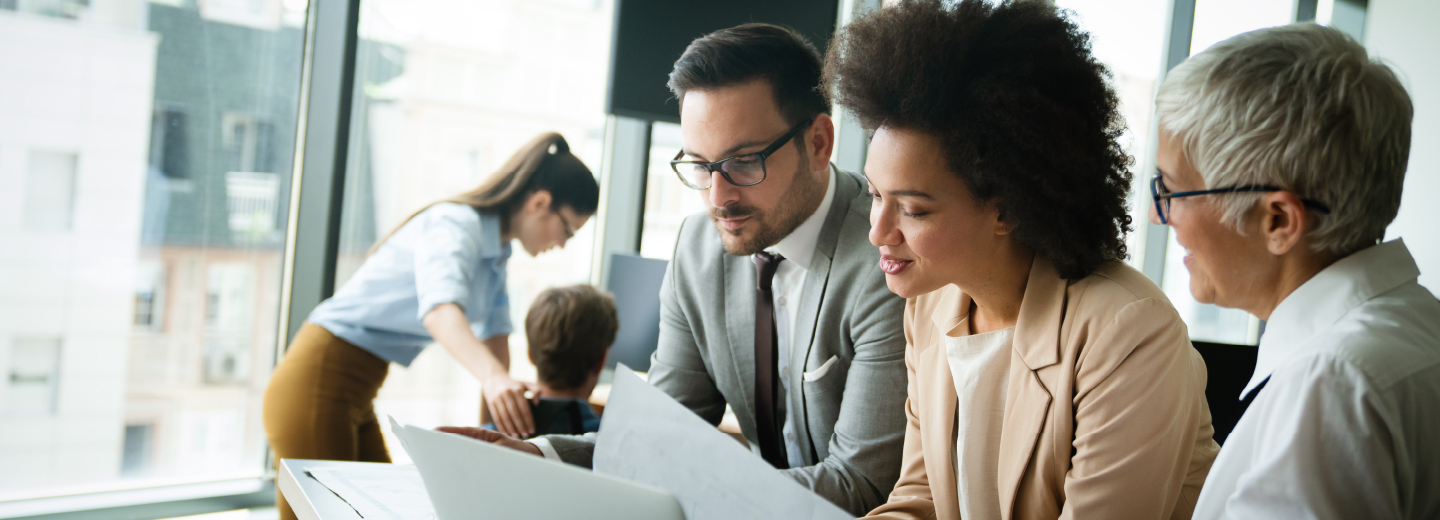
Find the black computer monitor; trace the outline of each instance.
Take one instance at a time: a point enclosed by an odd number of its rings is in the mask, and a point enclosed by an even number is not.
[[[613,294],[617,305],[620,325],[617,335],[605,365],[613,369],[617,363],[623,363],[632,369],[643,372],[649,369],[651,355],[657,347],[660,321],[660,289],[668,261],[618,253],[611,256],[610,273],[606,290]]]

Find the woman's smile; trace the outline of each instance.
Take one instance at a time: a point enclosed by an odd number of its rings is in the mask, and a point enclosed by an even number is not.
[[[888,275],[896,275],[903,271],[913,263],[913,260],[903,259],[889,255],[882,255],[879,264],[880,269]]]

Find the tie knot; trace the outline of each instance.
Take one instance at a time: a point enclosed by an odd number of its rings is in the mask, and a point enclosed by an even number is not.
[[[753,258],[756,266],[758,287],[759,289],[769,291],[772,285],[773,279],[779,264],[786,259],[781,255],[762,251],[754,254]]]

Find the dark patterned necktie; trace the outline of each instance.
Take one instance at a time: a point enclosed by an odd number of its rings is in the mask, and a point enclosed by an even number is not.
[[[755,329],[755,387],[757,432],[762,458],[777,468],[784,469],[788,467],[780,442],[780,429],[777,425],[775,394],[775,386],[778,380],[777,363],[777,351],[778,339],[773,302],[772,282],[779,264],[785,259],[782,255],[760,252],[753,255],[757,274]]]

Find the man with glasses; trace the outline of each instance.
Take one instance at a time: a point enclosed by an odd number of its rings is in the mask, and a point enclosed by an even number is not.
[[[680,181],[704,198],[708,212],[685,220],[661,290],[661,327],[658,348],[652,358],[649,381],[713,424],[719,424],[729,405],[753,451],[794,480],[858,516],[881,504],[898,478],[905,424],[906,375],[902,316],[905,301],[886,289],[877,251],[867,240],[869,203],[862,179],[829,166],[835,132],[827,98],[819,89],[822,64],[819,53],[795,31],[769,24],[748,24],[712,33],[694,41],[676,63],[668,84],[680,102],[684,148],[671,164]],[[527,444],[509,439],[486,439],[589,467],[594,437],[546,436]]]

